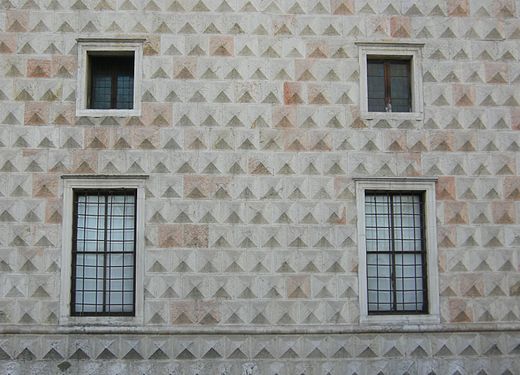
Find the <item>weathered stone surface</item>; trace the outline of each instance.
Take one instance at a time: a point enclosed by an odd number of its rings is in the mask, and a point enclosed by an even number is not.
[[[90,373],[311,374],[413,374],[519,374],[520,330],[520,179],[519,175],[520,125],[520,5],[519,1],[443,0],[422,1],[372,0],[290,1],[165,0],[155,1],[2,1],[0,20],[0,333],[0,373]],[[143,328],[151,331],[132,335],[132,329],[103,335],[57,333],[59,321],[62,234],[64,227],[62,174],[101,175],[146,174],[144,286]],[[354,177],[436,177],[437,231],[441,324],[433,327],[397,327],[393,333],[362,333],[375,327],[359,323],[357,214]],[[78,63],[78,37],[143,39],[142,115],[125,117],[76,117]],[[359,50],[356,41],[421,43],[424,112],[418,118],[406,119],[384,114],[366,117],[361,111]],[[215,329],[214,334],[162,335],[170,330]],[[6,334],[46,328],[50,334]],[[355,333],[323,335],[318,333],[337,329]]]

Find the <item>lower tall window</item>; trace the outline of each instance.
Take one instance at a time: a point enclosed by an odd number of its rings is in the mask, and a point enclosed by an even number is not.
[[[365,220],[368,308],[368,314],[417,313],[423,314],[428,311],[426,254],[424,226],[424,194],[420,192],[375,192],[367,191],[365,195]]]
[[[72,267],[71,294],[71,315],[85,316],[90,315],[135,315],[136,243],[136,208],[137,190],[112,189],[98,190],[87,189],[85,190],[74,190],[73,199]]]
[[[370,177],[368,178],[355,178],[356,192],[358,243],[359,318],[361,323],[374,324],[436,324],[440,322],[439,285],[436,222],[435,177]]]

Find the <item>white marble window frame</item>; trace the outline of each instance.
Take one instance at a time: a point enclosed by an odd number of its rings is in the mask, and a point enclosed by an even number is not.
[[[411,325],[440,324],[440,308],[439,285],[437,240],[436,223],[435,178],[354,178],[356,186],[357,223],[358,235],[358,263],[360,324],[382,324]],[[425,192],[425,213],[424,211],[427,273],[428,312],[424,314],[400,314],[384,315],[368,314],[367,271],[367,265],[365,223],[365,199],[366,191],[379,191],[393,191],[394,192],[405,191]]]
[[[76,100],[76,116],[102,117],[109,116],[120,117],[141,116],[141,94],[143,70],[142,64],[143,56],[143,45],[144,39],[97,39],[83,38],[77,40],[78,46],[78,62]],[[88,83],[89,79],[88,62],[88,52],[96,52],[108,55],[112,54],[116,55],[122,52],[134,52],[134,76],[133,99],[133,109],[91,109],[87,107],[88,99]]]
[[[59,325],[94,325],[107,326],[142,325],[144,321],[144,237],[145,223],[144,219],[145,183],[148,176],[143,175],[135,176],[80,176],[64,175],[63,180],[63,216],[61,264],[60,308]],[[72,243],[73,229],[73,197],[75,189],[91,189],[95,190],[112,189],[119,189],[122,188],[137,190],[136,210],[135,279],[135,301],[134,316],[71,316]]]
[[[374,42],[357,42],[359,55],[360,77],[360,112],[362,118],[369,120],[377,119],[414,120],[420,121],[424,119],[423,87],[422,58],[422,53],[423,43]],[[367,60],[369,57],[375,57],[392,59],[392,57],[397,59],[410,58],[411,70],[412,112],[369,112],[368,107],[368,91]]]

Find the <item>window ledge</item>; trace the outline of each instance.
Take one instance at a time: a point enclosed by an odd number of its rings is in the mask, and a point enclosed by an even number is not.
[[[119,326],[133,326],[142,325],[144,322],[143,316],[62,316],[60,319],[60,326],[74,326],[78,325],[85,326],[95,326],[104,327],[108,326],[112,327]]]
[[[406,48],[415,49],[424,47],[425,43],[420,42],[400,41],[376,41],[369,40],[365,41],[358,41],[354,43],[356,46],[367,47],[373,47],[378,48],[376,47],[387,48],[399,48],[401,49]]]
[[[440,315],[431,314],[429,315],[374,315],[360,316],[360,324],[381,325],[413,325],[436,324],[440,324]]]
[[[366,120],[409,120],[424,121],[424,114],[421,112],[362,112],[361,117]]]
[[[140,108],[133,109],[77,109],[76,114],[77,117],[83,117],[81,116],[88,117],[121,117],[140,116],[141,114]]]

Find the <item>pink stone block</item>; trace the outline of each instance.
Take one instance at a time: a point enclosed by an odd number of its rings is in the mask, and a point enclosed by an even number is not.
[[[449,202],[448,204],[444,204],[444,211],[445,220],[447,224],[468,224],[468,219],[467,204],[463,202]]]
[[[182,225],[176,224],[167,224],[158,226],[159,247],[164,248],[169,248],[184,247],[184,234],[183,230]]]
[[[32,180],[33,184],[32,189],[32,193],[34,197],[47,198],[56,198],[58,194],[59,180],[59,175],[55,174],[34,174]]]
[[[456,196],[456,191],[455,178],[451,176],[441,176],[438,180],[436,186],[436,200],[455,200]]]
[[[284,104],[288,105],[299,104],[303,103],[304,98],[303,97],[302,88],[302,84],[297,82],[284,82]]]
[[[84,174],[97,173],[98,164],[98,151],[88,151],[78,150],[73,153],[73,169],[74,173]]]
[[[209,229],[207,225],[196,225],[186,224],[183,229],[184,239],[184,243],[186,247],[195,248],[208,248],[208,239]]]
[[[411,21],[409,17],[393,16],[390,20],[390,26],[391,36],[395,38],[410,38],[411,34]]]
[[[469,1],[467,0],[449,0],[447,1],[448,5],[448,15],[451,16],[455,16],[464,17],[469,16],[470,12],[470,8]]]
[[[51,70],[51,61],[46,59],[29,59],[27,62],[27,71],[26,76],[32,78],[49,78]]]
[[[492,202],[491,206],[493,219],[494,223],[499,224],[516,224],[516,219],[515,206],[508,202]]]
[[[141,119],[143,123],[147,126],[156,127],[168,127],[173,125],[172,115],[173,111],[172,105],[169,103],[143,103],[142,108],[142,115]]]
[[[210,37],[209,44],[210,55],[215,56],[227,57],[228,56],[234,56],[234,38],[231,36],[213,36],[215,37]]]
[[[47,125],[49,121],[49,112],[50,104],[46,102],[25,102],[24,123],[26,125],[37,125],[35,126],[43,125]]]
[[[473,85],[468,85],[455,84],[453,87],[453,97],[455,105],[465,107],[469,106],[473,106],[475,102],[475,89]]]
[[[12,33],[0,33],[0,54],[7,54],[14,53],[16,52],[17,44],[16,34]]]

